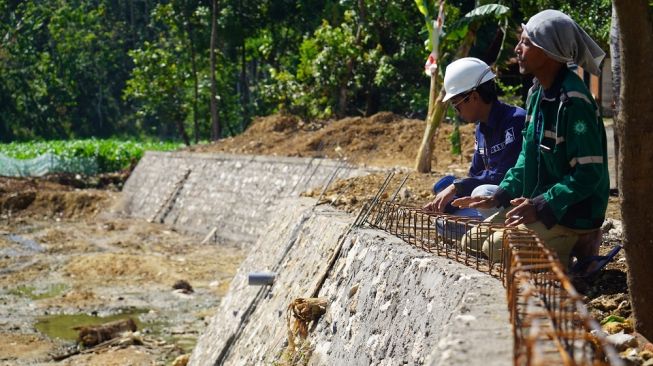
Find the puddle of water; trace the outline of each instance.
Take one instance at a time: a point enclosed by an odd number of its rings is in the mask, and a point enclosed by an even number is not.
[[[36,287],[27,285],[20,285],[13,289],[9,290],[9,293],[18,296],[30,298],[32,300],[38,300],[55,297],[60,295],[64,293],[68,288],[65,284],[60,283],[51,285],[44,289],[36,289]]]
[[[99,325],[118,320],[132,318],[136,324],[139,331],[145,326],[137,317],[141,314],[147,312],[147,310],[140,309],[133,311],[104,317],[94,316],[86,314],[58,315],[53,315],[40,317],[35,325],[37,330],[52,339],[58,338],[63,340],[76,341],[78,336],[78,332],[72,328],[82,326]]]
[[[182,336],[180,337],[171,337],[168,339],[163,338],[168,342],[176,345],[182,349],[186,353],[190,353],[195,348],[197,341],[197,337],[193,336]]]

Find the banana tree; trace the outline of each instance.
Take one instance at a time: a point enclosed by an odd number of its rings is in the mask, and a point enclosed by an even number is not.
[[[440,32],[433,25],[433,16],[436,7],[425,0],[415,0],[419,10],[424,15],[429,36],[430,43],[433,47],[432,56],[443,55],[435,60],[437,64],[436,71],[431,73],[431,81],[429,103],[424,135],[416,158],[415,169],[419,172],[425,173],[431,171],[431,159],[433,148],[433,137],[445,114],[447,105],[443,100],[445,93],[442,83],[443,75],[442,66],[456,59],[467,56],[476,38],[476,33],[480,26],[487,23],[496,23],[503,32],[499,54],[501,54],[506,37],[510,13],[510,8],[497,4],[487,4],[474,9]]]

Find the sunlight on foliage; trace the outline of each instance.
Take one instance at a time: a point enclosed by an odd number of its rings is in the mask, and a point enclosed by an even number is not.
[[[178,143],[170,142],[160,142],[150,141],[142,142],[127,140],[108,139],[104,140],[92,139],[84,140],[60,141],[37,141],[18,143],[0,144],[0,153],[12,158],[21,159],[32,159],[47,153],[64,158],[91,158],[96,159],[100,172],[106,172],[117,171],[128,167],[134,162],[140,160],[146,150],[161,151],[168,151],[175,150],[183,146]]]

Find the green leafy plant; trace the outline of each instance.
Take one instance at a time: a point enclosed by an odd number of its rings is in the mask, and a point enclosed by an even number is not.
[[[146,150],[165,151],[175,150],[181,146],[179,143],[150,141],[142,142],[130,140],[106,139],[102,140],[96,139],[61,141],[35,141],[19,143],[0,144],[0,153],[16,159],[32,159],[48,153],[65,159],[84,158],[91,158],[96,160],[100,172],[106,172],[117,171],[129,167],[132,162],[140,160]]]
[[[461,144],[461,138],[458,121],[456,120],[454,123],[454,129],[450,135],[451,149],[452,154],[457,155],[461,155],[462,151]]]

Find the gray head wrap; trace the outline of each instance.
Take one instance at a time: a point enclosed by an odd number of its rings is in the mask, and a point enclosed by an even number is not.
[[[522,25],[528,36],[535,45],[543,50],[548,56],[557,61],[566,63],[571,62],[575,63],[593,74],[600,75],[600,64],[606,54],[600,48],[587,34],[582,28],[567,15],[557,10],[544,10],[530,18],[526,25]]]

